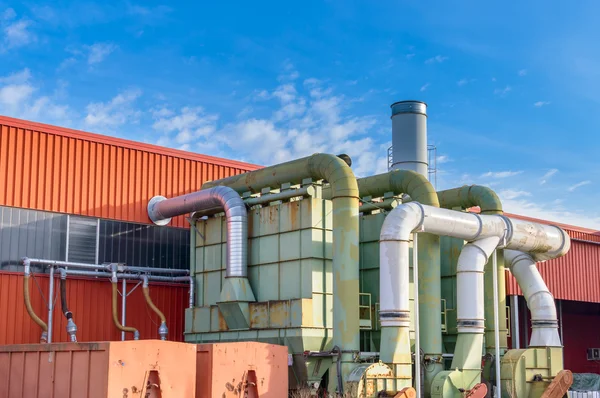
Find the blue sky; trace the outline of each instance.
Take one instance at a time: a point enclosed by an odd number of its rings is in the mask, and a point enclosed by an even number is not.
[[[600,211],[595,203],[599,196],[600,102],[600,26],[596,22],[600,3],[589,1],[485,4],[473,1],[454,2],[362,1],[141,3],[123,2],[0,2],[0,114],[28,119],[266,165],[318,152],[347,153],[353,157],[355,173],[363,176],[386,170],[386,150],[391,142],[390,104],[397,100],[418,99],[429,104],[429,142],[438,146],[438,190],[471,183],[490,185],[502,196],[506,211],[600,229]]]

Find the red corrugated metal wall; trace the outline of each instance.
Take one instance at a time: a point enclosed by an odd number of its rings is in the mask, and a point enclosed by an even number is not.
[[[79,341],[101,341],[120,340],[121,335],[112,322],[111,284],[108,280],[86,279],[72,277],[67,280],[68,305],[73,314],[78,330],[77,336]],[[42,329],[31,320],[25,308],[23,294],[23,277],[21,273],[0,273],[0,312],[2,319],[0,326],[0,344],[38,343]],[[162,284],[150,284],[150,293],[153,301],[166,317],[169,330],[169,340],[183,341],[184,321],[184,311],[188,304],[188,287],[184,285]],[[127,297],[126,324],[135,327],[139,330],[142,339],[157,339],[160,320],[147,306],[140,286]],[[42,295],[48,298],[48,275],[38,274],[34,277],[38,283],[30,279],[30,290],[33,307],[38,315],[47,323],[47,308]],[[68,336],[65,331],[66,321],[60,309],[60,298],[58,277],[55,282],[56,301],[54,315],[53,342],[68,342]],[[132,289],[137,282],[129,281],[128,291]],[[119,297],[119,320],[122,302]],[[131,334],[126,334],[127,339],[132,339]]]
[[[559,318],[562,311],[562,331],[564,351],[564,367],[576,373],[600,373],[600,362],[587,360],[587,348],[600,348],[600,304],[594,303],[585,303],[574,301],[568,301],[564,300],[559,302],[563,309],[559,312]],[[524,300],[521,298],[519,306],[520,310],[519,322],[521,347],[525,347],[525,343],[530,341],[531,333],[531,313],[526,311],[527,321],[524,325],[523,311],[526,310]],[[512,339],[509,338],[509,347],[515,348],[512,344]]]
[[[216,158],[129,141],[8,118],[0,116],[0,205],[51,211],[127,221],[150,223],[146,213],[147,201],[155,195],[171,197],[198,190],[204,182],[223,178],[258,168],[258,166]],[[170,226],[187,227],[183,217],[177,217],[171,222]]]
[[[600,348],[600,305],[593,303],[584,303],[568,301],[564,301],[562,310],[563,316],[563,328],[564,362],[565,368],[577,373],[600,373],[600,363],[587,360],[587,348]]]
[[[595,243],[572,240],[570,250],[564,257],[537,264],[538,268],[549,289],[556,299],[592,302],[600,303],[600,249],[600,245]],[[508,295],[523,295],[512,274],[507,271],[506,282],[506,290]],[[571,236],[573,231],[568,231]]]

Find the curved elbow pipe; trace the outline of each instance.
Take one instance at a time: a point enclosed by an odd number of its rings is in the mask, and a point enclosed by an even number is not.
[[[360,198],[370,196],[375,198],[383,196],[385,193],[392,192],[397,195],[405,193],[410,196],[412,200],[427,205],[439,207],[440,203],[438,199],[438,195],[432,185],[423,175],[411,170],[394,170],[387,173],[357,179],[357,182]],[[331,186],[327,186],[323,188],[323,198],[330,199],[332,196]]]
[[[223,208],[226,214],[227,230],[227,260],[226,277],[247,277],[247,207],[237,192],[227,186],[216,186],[211,188],[169,199],[159,196],[152,198],[148,205],[148,216],[156,225],[165,225],[170,222],[172,217],[202,210],[208,208]]]
[[[42,329],[42,333],[40,341],[42,343],[46,343],[48,338],[48,327],[46,323],[36,314],[32,306],[30,296],[29,284],[30,274],[31,276],[30,267],[30,263],[28,259],[23,259],[24,269],[24,280],[23,285],[25,306],[28,313],[32,320]]]
[[[478,185],[467,185],[460,187],[437,192],[440,203],[440,207],[449,208],[460,207],[464,209],[476,206],[480,207],[481,214],[487,215],[492,214],[503,214],[503,209],[501,201],[495,192],[491,189],[487,187]]]
[[[457,329],[459,333],[474,333],[483,334],[484,330],[484,281],[483,277],[485,266],[492,254],[499,244],[502,235],[498,236],[491,236],[470,242],[464,246],[459,256],[457,264]]]
[[[121,331],[126,332],[133,333],[134,337],[134,340],[139,340],[139,332],[136,328],[123,326],[120,322],[118,318],[118,290],[117,281],[118,283],[116,272],[113,272],[111,277],[112,293],[112,311],[113,321],[116,327]]]
[[[77,332],[77,327],[73,320],[73,316],[72,312],[68,309],[67,298],[67,291],[66,287],[67,271],[63,268],[59,268],[60,276],[60,285],[61,305],[61,309],[67,321],[66,331],[70,338],[70,342],[77,342],[76,334]]]
[[[525,253],[513,250],[504,250],[504,257],[511,271],[522,290],[531,313],[532,325],[532,332],[529,345],[533,347],[558,347],[562,346],[558,331],[558,320],[554,298],[542,278],[537,268],[535,259],[531,256]]]
[[[147,303],[150,308],[157,314],[161,321],[159,328],[158,333],[162,341],[167,339],[168,329],[166,323],[166,318],[164,315],[153,302],[150,296],[149,287],[148,276],[142,276],[143,284],[142,288],[144,296]]]

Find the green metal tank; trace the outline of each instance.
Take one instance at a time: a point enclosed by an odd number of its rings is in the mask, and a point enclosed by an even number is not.
[[[248,276],[256,301],[240,304],[238,311],[224,317],[218,306],[221,291],[225,278],[226,252],[226,220],[222,213],[195,221],[195,227],[192,231],[192,256],[191,273],[196,280],[195,308],[186,310],[185,342],[198,343],[229,341],[255,341],[285,345],[289,348],[291,366],[289,370],[290,389],[309,386],[316,388],[332,362],[332,356],[308,356],[307,352],[326,352],[332,350],[332,239],[332,202],[318,197],[309,197],[304,199],[285,202],[277,201],[263,207],[257,206],[248,211]]]

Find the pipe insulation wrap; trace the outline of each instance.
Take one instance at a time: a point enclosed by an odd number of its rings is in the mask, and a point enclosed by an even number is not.
[[[491,236],[474,241],[464,246],[459,256],[457,264],[457,328],[459,333],[484,333],[484,273],[485,265],[492,254],[500,242],[500,236]]]
[[[509,218],[501,215],[479,215],[474,213],[462,212],[425,205],[415,202],[400,204],[387,215],[403,225],[390,226],[386,229],[382,229],[381,240],[388,240],[400,235],[406,236],[408,230],[423,232],[473,241],[487,237],[495,236],[501,239],[500,244],[509,249],[527,252],[532,254],[536,260],[545,260],[559,257],[567,253],[570,247],[570,239],[567,233],[558,227],[534,222]]]
[[[380,289],[381,293],[379,314],[382,327],[391,326],[396,326],[408,328],[410,325],[410,303],[408,294],[396,294],[396,292],[409,292],[409,241],[380,241]]]
[[[235,190],[226,186],[217,186],[170,199],[157,196],[148,203],[148,216],[155,223],[163,225],[169,222],[171,217],[190,213],[208,208],[222,207],[226,213],[227,231],[227,260],[226,277],[247,277],[247,212],[245,203]]]
[[[554,298],[542,278],[536,266],[536,260],[528,254],[513,250],[504,250],[505,259],[511,271],[522,290],[531,314],[532,324],[532,333],[529,345],[535,347],[553,346],[558,347],[562,346],[558,330],[558,318]]]
[[[511,242],[506,248],[525,252],[531,254],[534,259],[540,261],[547,260],[563,256],[570,250],[570,238],[566,232],[557,226],[537,223],[523,220],[513,219],[509,219],[511,224],[510,235],[507,239]]]

